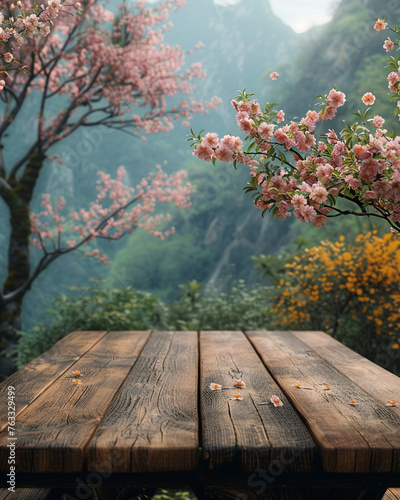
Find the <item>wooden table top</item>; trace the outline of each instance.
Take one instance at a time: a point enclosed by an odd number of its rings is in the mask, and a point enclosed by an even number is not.
[[[7,388],[15,387],[17,470],[21,473],[71,473],[85,471],[128,473],[192,471],[199,467],[212,469],[228,465],[250,473],[275,461],[277,465],[296,472],[324,471],[331,473],[400,473],[400,406],[386,406],[389,400],[400,402],[400,379],[357,354],[322,332],[201,332],[73,332],[0,385],[0,471],[8,470]],[[270,400],[272,395],[278,396],[284,405],[275,407]],[[243,379],[246,388],[233,388],[234,379]],[[210,390],[210,383],[222,384],[222,390]],[[80,371],[79,383],[75,383],[72,374],[76,370]],[[240,394],[242,400],[231,399]]]

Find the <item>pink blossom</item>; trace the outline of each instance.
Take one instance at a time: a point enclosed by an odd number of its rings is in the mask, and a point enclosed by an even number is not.
[[[74,5],[75,9],[79,11],[81,10],[81,6],[82,7],[80,2],[76,2]]]
[[[327,140],[329,144],[335,144],[338,140],[338,138],[334,130],[330,129],[329,130],[327,136]]]
[[[293,196],[291,201],[294,208],[301,209],[305,206],[307,205],[307,201],[305,197],[304,196],[299,194],[296,194]]]
[[[247,118],[243,118],[238,121],[238,123],[239,129],[245,132],[246,132],[246,134],[250,135],[253,130],[254,122],[252,119]]]
[[[377,31],[380,31],[385,29],[386,28],[386,24],[383,20],[379,19],[377,19],[374,25],[374,29]]]
[[[274,80],[278,79],[279,75],[276,71],[275,71],[271,73],[270,76],[271,79]]]
[[[283,110],[279,110],[277,114],[277,123],[280,123],[284,121],[285,113],[284,114]]]
[[[301,215],[305,223],[306,222],[312,222],[315,218],[317,214],[315,208],[309,205],[303,206],[300,210]]]
[[[323,227],[327,224],[327,220],[328,220],[326,216],[321,214],[318,214],[313,221],[314,228],[315,227]]]
[[[250,101],[251,103],[251,107],[250,112],[251,116],[256,117],[262,114],[262,111],[260,105],[254,101]]]
[[[325,143],[321,141],[318,144],[318,151],[321,152],[322,152],[326,151],[327,147]]]
[[[214,153],[215,159],[216,157],[219,161],[226,162],[232,162],[234,153],[232,149],[226,146],[219,146]]]
[[[9,52],[8,52],[3,55],[5,56],[3,56],[6,63],[11,63],[13,60],[14,59],[12,54]]]
[[[208,133],[202,138],[201,142],[203,145],[209,148],[214,148],[218,146],[219,141],[218,134],[216,133]]]
[[[312,185],[312,190],[309,196],[310,200],[314,201],[316,203],[320,204],[324,203],[327,199],[328,195],[328,193],[324,186],[320,183],[316,183]]]
[[[359,180],[353,177],[354,176],[350,174],[345,177],[345,182],[349,184],[352,189],[355,190],[361,186],[362,184]]]
[[[306,114],[307,118],[314,122],[318,122],[320,120],[319,113],[317,111],[313,110],[308,110]]]
[[[304,152],[308,151],[309,148],[306,143],[306,137],[304,133],[298,130],[294,133],[295,144],[299,152]]]
[[[301,119],[300,124],[306,127],[308,127],[307,128],[309,132],[313,132],[315,130],[317,121],[320,121],[320,116],[318,112],[313,110],[309,110],[306,115],[306,117]]]
[[[364,94],[362,98],[362,102],[366,105],[373,105],[374,103],[376,98],[375,97],[371,92],[368,92]]]
[[[320,114],[320,119],[324,121],[326,121],[333,118],[336,114],[336,112],[337,108],[333,106],[327,106],[326,108],[321,110],[319,114]]]
[[[389,90],[392,92],[397,93],[397,90],[398,84],[400,81],[400,76],[398,72],[390,72],[387,78]]]
[[[342,156],[344,156],[346,152],[346,148],[345,144],[341,141],[338,141],[335,145],[332,151],[331,156],[333,161],[338,168],[342,167],[343,161]]]
[[[382,127],[382,126],[385,122],[384,118],[378,115],[375,115],[372,122],[375,127]]]
[[[329,93],[327,97],[328,102],[331,107],[337,108],[344,105],[346,98],[345,94],[343,92],[332,89]]]
[[[193,155],[197,156],[200,159],[202,159],[206,161],[211,161],[211,158],[213,154],[213,152],[212,148],[211,148],[206,145],[201,143],[196,148],[193,152]]]
[[[286,220],[287,217],[291,215],[289,211],[288,213],[288,209],[290,208],[291,202],[288,200],[284,201],[281,201],[278,205],[278,214],[277,212],[276,217],[279,221],[280,217],[282,220]]]
[[[275,175],[271,177],[271,178],[268,185],[268,188],[271,189],[273,188],[278,190],[280,192],[284,192],[285,189],[287,185],[287,182],[279,175]]]
[[[394,44],[392,40],[391,40],[389,36],[385,42],[384,41],[383,48],[387,51],[385,52],[389,52],[393,50],[394,46]]]
[[[274,126],[273,124],[269,124],[265,122],[262,122],[258,128],[258,135],[263,139],[268,141],[273,135],[274,130]]]
[[[237,103],[237,107],[239,112],[247,113],[248,116],[251,112],[251,108],[252,102],[250,101],[244,102],[242,101]]]
[[[376,193],[373,191],[368,191],[364,194],[363,198],[367,200],[370,199],[376,199],[377,197]]]
[[[355,144],[352,149],[357,158],[361,160],[364,160],[372,156],[371,152],[370,152],[368,147],[360,144]]]
[[[264,211],[271,207],[271,204],[261,199],[255,203],[256,208],[260,209],[260,210]]]
[[[333,166],[329,164],[325,164],[327,165],[319,165],[316,170],[316,172],[317,178],[326,183],[327,183],[331,180],[332,174],[334,170]]]
[[[360,169],[360,176],[364,179],[371,181],[375,181],[377,174],[382,172],[382,167],[380,163],[378,161],[371,157],[366,159],[361,162]]]

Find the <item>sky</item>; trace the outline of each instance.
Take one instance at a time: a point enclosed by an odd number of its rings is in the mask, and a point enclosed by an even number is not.
[[[330,21],[333,11],[334,5],[339,2],[336,0],[269,0],[272,9],[275,15],[279,18],[286,24],[292,27],[294,31],[301,33],[306,31],[316,25],[320,25]],[[241,0],[214,0],[214,3],[220,5],[231,5],[237,3]]]

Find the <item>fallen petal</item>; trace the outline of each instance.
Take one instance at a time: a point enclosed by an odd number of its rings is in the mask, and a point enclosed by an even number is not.
[[[244,398],[239,395],[233,395],[235,396],[228,398],[231,400],[241,400]]]
[[[279,407],[283,406],[283,403],[278,396],[274,395],[272,395],[270,401],[273,403],[275,407]]]
[[[222,385],[220,384],[215,383],[211,383],[209,386],[210,389],[213,390],[220,390],[222,389]]]

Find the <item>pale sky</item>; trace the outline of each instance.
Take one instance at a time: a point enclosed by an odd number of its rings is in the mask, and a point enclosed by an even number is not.
[[[334,5],[338,3],[338,0],[269,0],[272,9],[275,15],[279,18],[286,24],[292,27],[294,31],[301,33],[316,25],[320,25],[330,21],[333,11]],[[214,0],[214,3],[221,5],[233,5],[241,0]]]

